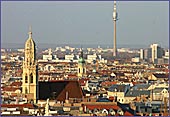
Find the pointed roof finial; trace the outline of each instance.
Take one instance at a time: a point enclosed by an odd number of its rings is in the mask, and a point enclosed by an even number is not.
[[[29,32],[32,32],[32,28],[30,24],[29,27]]]
[[[29,28],[29,32],[28,35],[29,33],[29,38],[32,38],[32,28],[30,24]]]
[[[83,49],[81,44],[81,53],[80,57],[83,58]]]

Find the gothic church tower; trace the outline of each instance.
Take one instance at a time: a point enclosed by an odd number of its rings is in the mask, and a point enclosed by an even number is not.
[[[29,33],[29,38],[27,40],[25,44],[25,56],[23,64],[23,68],[22,81],[22,93],[26,95],[27,95],[28,100],[33,100],[35,104],[36,103],[38,98],[38,68],[36,60],[36,52],[35,43],[33,39],[32,38],[32,33],[31,28],[29,32],[28,35]]]

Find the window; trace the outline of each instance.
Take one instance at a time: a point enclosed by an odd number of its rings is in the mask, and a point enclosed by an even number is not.
[[[51,67],[52,66],[48,66],[48,71],[50,71]]]
[[[26,73],[25,79],[25,83],[28,83],[28,77]]]
[[[79,74],[80,72],[80,67],[79,69]]]
[[[85,69],[83,67],[83,73],[85,73]]]
[[[33,76],[31,72],[30,77],[30,83],[33,83]]]
[[[25,92],[27,95],[28,92],[27,87],[25,87]]]

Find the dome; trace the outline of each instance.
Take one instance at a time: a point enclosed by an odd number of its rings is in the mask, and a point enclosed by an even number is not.
[[[81,57],[78,61],[78,63],[85,63],[85,60]]]

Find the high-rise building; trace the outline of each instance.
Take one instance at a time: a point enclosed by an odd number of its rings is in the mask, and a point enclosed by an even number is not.
[[[146,48],[148,49],[140,49],[140,59],[147,60],[148,61],[151,57],[151,48]]]
[[[144,59],[144,49],[140,49],[140,59]]]
[[[32,33],[31,28],[29,32],[28,35],[29,33],[29,38],[27,40],[25,44],[25,56],[23,64],[23,68],[22,81],[22,92],[25,96],[26,94],[29,101],[30,100],[34,101],[35,104],[38,98],[38,68],[36,60],[36,49],[34,40],[32,38]]]
[[[152,61],[154,64],[155,60],[159,59],[157,58],[162,58],[162,57],[164,53],[162,48],[157,44],[154,44],[150,45],[151,50],[152,54],[151,53],[152,57],[151,55]]]
[[[83,57],[83,51],[81,51],[81,55],[78,61],[78,77],[82,77],[86,74],[86,70],[85,61]]]

